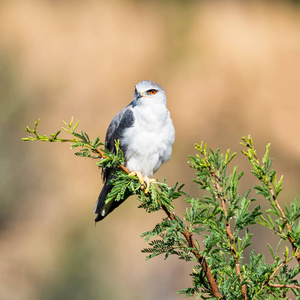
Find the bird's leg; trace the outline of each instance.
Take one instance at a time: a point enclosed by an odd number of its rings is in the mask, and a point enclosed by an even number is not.
[[[142,174],[138,171],[133,171],[129,173],[128,176],[137,176],[141,185],[142,185],[143,188],[144,184],[144,178]]]
[[[150,179],[150,178],[146,176],[145,178],[144,176],[144,180],[146,184],[145,194],[146,192],[146,194],[148,193],[150,188],[150,184],[156,182],[156,180],[154,179]]]
[[[149,192],[150,184],[154,182],[156,182],[156,180],[154,179],[149,179],[146,175],[145,177],[141,174],[142,173],[138,171],[134,171],[127,174],[130,176],[137,176],[139,180],[139,181],[141,184],[141,188],[144,189],[146,184],[145,194]]]

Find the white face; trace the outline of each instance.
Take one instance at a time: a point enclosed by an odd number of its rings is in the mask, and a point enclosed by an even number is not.
[[[160,104],[166,104],[166,96],[165,92],[162,88],[162,87],[155,83],[151,81],[140,81],[135,87],[134,102],[135,100],[136,105],[143,104],[155,104],[153,103]]]

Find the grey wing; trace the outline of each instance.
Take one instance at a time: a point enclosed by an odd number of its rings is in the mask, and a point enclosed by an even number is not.
[[[112,152],[115,153],[115,140],[120,140],[123,134],[123,131],[132,126],[134,122],[134,116],[131,105],[129,105],[117,114],[111,122],[109,126],[106,134],[105,143],[105,147]],[[124,154],[125,155],[126,150],[124,146],[120,144],[120,147]]]
[[[123,134],[123,131],[130,127],[134,124],[134,115],[132,109],[133,108],[129,105],[117,114],[111,122],[109,126],[106,134],[105,143],[105,147],[109,150],[115,154],[116,153],[115,148],[115,142],[116,140],[120,140]],[[110,172],[111,174],[111,169],[104,169],[102,173],[103,179],[105,182]],[[126,156],[126,148],[120,141],[120,148],[122,151],[124,155],[125,158]]]
[[[120,140],[122,136],[123,132],[127,128],[131,127],[134,123],[134,115],[130,105],[125,108],[117,115],[115,117],[110,124],[106,133],[105,146],[107,149],[115,153],[115,140]],[[107,194],[112,190],[112,186],[108,184],[108,181],[114,177],[114,168],[108,168],[103,170],[103,175],[104,185],[101,191],[96,204],[95,208],[95,212],[97,215],[95,222],[102,220],[104,218],[124,201],[125,199],[118,201],[112,201],[106,204],[105,203],[106,198]],[[120,147],[126,158],[126,150],[124,146],[120,142]]]

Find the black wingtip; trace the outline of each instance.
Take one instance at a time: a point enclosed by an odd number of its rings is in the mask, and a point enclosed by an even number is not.
[[[95,219],[95,224],[103,219],[104,217],[99,214],[98,214],[96,218]]]
[[[105,205],[105,201],[108,193],[111,191],[112,187],[113,186],[105,184],[102,189],[99,195],[96,205],[95,210],[95,214],[97,215],[95,219],[95,224],[103,219],[104,219],[107,214],[106,212],[103,217],[102,212],[101,214],[102,210]]]
[[[127,199],[129,195],[125,195],[124,199],[122,199],[118,201],[111,200],[111,202],[106,205],[105,203],[107,195],[111,190],[113,186],[111,185],[105,184],[102,189],[98,198],[95,209],[95,214],[97,215],[95,219],[95,223],[96,223],[102,220],[116,208],[121,204]],[[112,174],[110,178],[109,176],[107,180],[108,182],[113,175]]]

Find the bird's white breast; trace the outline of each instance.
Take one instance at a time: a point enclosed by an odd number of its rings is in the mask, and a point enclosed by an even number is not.
[[[133,109],[135,121],[132,127],[126,129],[120,142],[127,147],[126,154],[126,167],[131,171],[140,171],[145,176],[151,176],[158,170],[162,163],[166,162],[170,157],[175,137],[175,132],[169,112],[164,104],[152,104],[150,105],[143,105],[134,107]]]

